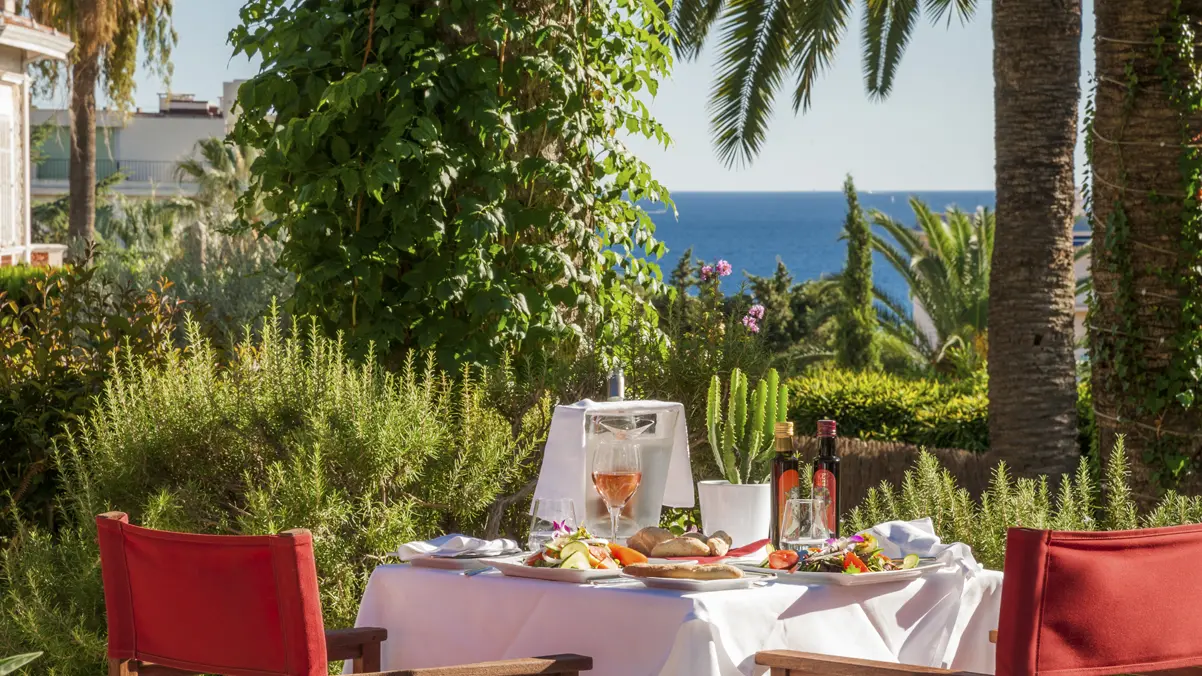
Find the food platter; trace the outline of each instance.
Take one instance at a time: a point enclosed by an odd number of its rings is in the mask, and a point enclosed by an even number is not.
[[[526,565],[520,557],[509,559],[493,559],[486,562],[506,576],[584,584],[596,579],[617,577],[620,573],[619,569],[584,569],[541,567]]]
[[[734,564],[746,572],[762,573],[767,572],[775,572],[776,576],[773,581],[780,584],[813,585],[859,586],[910,581],[942,568],[945,564],[936,562],[907,569],[889,571],[854,574],[831,572],[819,572],[801,571],[789,573],[746,564]]]

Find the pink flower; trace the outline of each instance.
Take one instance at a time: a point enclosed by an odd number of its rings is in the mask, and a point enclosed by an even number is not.
[[[714,277],[714,267],[710,265],[706,265],[701,268],[700,273],[700,277],[702,281],[708,281]]]
[[[750,315],[748,315],[742,318],[742,324],[752,333],[758,333],[760,329],[756,321],[756,318]]]
[[[732,267],[729,262],[724,259],[717,260],[717,262],[715,267],[719,277],[729,276],[732,272]]]
[[[765,307],[761,304],[757,304],[750,307],[747,314],[757,320],[762,320],[764,316],[765,312]]]

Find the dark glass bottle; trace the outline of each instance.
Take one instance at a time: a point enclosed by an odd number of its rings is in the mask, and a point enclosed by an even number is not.
[[[840,461],[836,447],[836,422],[832,420],[820,420],[817,424],[817,434],[819,442],[819,456],[815,459],[812,486],[812,498],[826,501],[824,524],[831,537],[840,537],[838,516],[841,512],[841,502],[838,482]]]
[[[781,543],[781,533],[785,504],[788,499],[801,497],[799,463],[794,454],[792,440],[794,425],[790,422],[779,422],[774,425],[775,452],[771,470],[771,489],[773,500],[771,507],[771,529],[770,538],[773,546],[779,548]]]

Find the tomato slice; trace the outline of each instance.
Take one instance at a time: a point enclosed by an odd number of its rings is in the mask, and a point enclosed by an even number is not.
[[[768,567],[772,569],[781,570],[788,569],[797,563],[800,557],[798,553],[792,550],[783,549],[774,551],[768,555]]]
[[[853,552],[846,552],[844,559],[844,569],[854,568],[861,573],[867,573],[869,570],[865,563]]]

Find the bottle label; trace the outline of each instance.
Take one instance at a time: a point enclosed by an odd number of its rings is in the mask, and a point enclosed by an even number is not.
[[[787,470],[781,474],[778,485],[778,513],[783,515],[786,502],[789,499],[800,497],[800,476],[796,470]]]
[[[813,481],[813,498],[817,500],[824,500],[826,505],[826,511],[825,526],[831,538],[836,531],[838,515],[836,503],[837,489],[835,476],[830,470],[820,469],[814,472]]]

